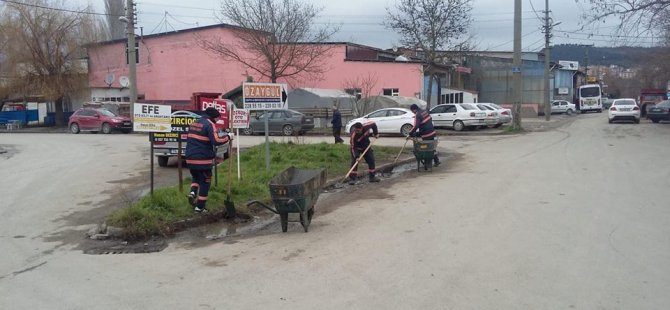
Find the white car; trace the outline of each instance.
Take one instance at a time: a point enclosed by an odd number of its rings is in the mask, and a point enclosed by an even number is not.
[[[456,131],[461,131],[465,128],[476,128],[480,126],[485,126],[487,125],[486,121],[487,113],[481,110],[473,104],[468,104],[465,103],[461,104],[445,104],[437,105],[429,111],[433,120],[434,127],[447,127],[452,128]]]
[[[576,105],[565,100],[553,100],[551,104],[551,113],[564,113],[568,115],[570,115],[574,112],[576,111]]]
[[[614,121],[625,120],[633,121],[635,123],[640,123],[640,109],[637,104],[635,99],[629,98],[624,99],[615,99],[610,107],[608,115],[609,119],[609,123],[613,123]]]
[[[485,104],[481,103],[476,103],[475,105],[481,110],[486,112],[487,114],[486,120],[487,126],[497,128],[501,126],[502,124],[500,116],[497,110],[494,108]]]
[[[509,123],[512,121],[512,114],[510,109],[506,108],[505,108],[494,103],[479,103],[482,105],[486,106],[495,110],[498,112],[499,119],[499,123],[494,126],[494,128],[500,127],[501,125]]]
[[[374,121],[378,128],[379,133],[400,134],[404,136],[407,136],[413,127],[415,117],[411,110],[403,108],[384,108],[370,113],[362,117],[351,120],[346,125],[344,132],[351,133],[351,127],[358,122],[364,123],[370,120]]]

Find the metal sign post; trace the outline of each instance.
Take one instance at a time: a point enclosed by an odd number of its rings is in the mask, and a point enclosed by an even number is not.
[[[244,108],[250,110],[265,110],[265,145],[266,143],[265,152],[266,170],[270,171],[269,132],[269,126],[268,122],[269,114],[267,114],[269,110],[286,109],[287,106],[286,101],[286,84],[266,83],[243,83],[243,100]]]
[[[234,109],[232,113],[232,128],[236,129],[236,144],[237,170],[238,182],[241,178],[241,172],[239,150],[239,142],[240,138],[239,133],[239,128],[249,128],[250,116],[249,111],[244,109]]]
[[[156,132],[163,133],[168,133],[172,131],[171,122],[171,106],[167,105],[159,105],[139,103],[135,103],[133,111],[133,123],[134,131],[139,132],[148,132],[150,140],[150,190],[151,196],[153,196],[154,188],[154,140],[156,139],[155,134]]]

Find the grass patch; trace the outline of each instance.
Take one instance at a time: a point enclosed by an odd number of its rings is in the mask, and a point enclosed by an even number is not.
[[[238,181],[236,162],[233,163],[231,198],[239,212],[247,213],[246,204],[250,200],[270,201],[268,185],[271,178],[290,166],[306,169],[325,168],[329,179],[336,177],[343,177],[350,168],[350,146],[346,144],[330,144],[326,143],[314,144],[270,143],[270,172],[265,170],[265,144],[259,145],[243,151],[240,155],[242,180]],[[112,225],[124,228],[125,237],[137,239],[155,235],[168,235],[170,224],[193,217],[192,207],[188,204],[185,193],[179,193],[178,186],[156,189],[153,197],[147,195],[134,204],[111,214],[107,221]],[[207,207],[213,212],[224,209],[224,201],[227,195],[228,173],[228,160],[217,167],[218,179],[218,186],[212,181]],[[400,148],[395,147],[373,146],[377,163],[392,161]],[[188,177],[184,182],[185,191],[189,188],[191,181]],[[364,163],[359,166],[359,172],[367,168]]]

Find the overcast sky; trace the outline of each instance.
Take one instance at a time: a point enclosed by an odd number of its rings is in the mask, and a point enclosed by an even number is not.
[[[347,41],[382,48],[390,48],[397,44],[398,36],[392,31],[387,29],[381,24],[386,14],[385,7],[392,7],[396,2],[392,0],[310,0],[323,8],[320,22],[328,21],[335,24],[341,24],[341,31],[333,37],[331,41]],[[220,9],[219,0],[138,0],[137,5],[139,14],[138,25],[142,27],[144,34],[149,34],[208,25],[218,23],[213,12]],[[514,0],[473,0],[472,16],[474,20],[471,31],[475,35],[476,47],[480,50],[513,50],[513,22]],[[614,27],[610,24],[601,25],[599,30],[581,30],[580,15],[589,7],[574,0],[550,0],[551,17],[555,23],[561,22],[555,29],[552,44],[566,43],[585,44],[594,44],[598,46],[615,46],[623,40],[613,40],[609,32]],[[524,51],[539,51],[544,45],[544,37],[540,28],[542,23],[538,17],[543,15],[545,0],[522,0],[523,19],[522,24],[522,46]],[[89,0],[98,12],[104,12],[104,0]],[[639,39],[637,45],[650,43]],[[85,5],[86,0],[76,0]]]

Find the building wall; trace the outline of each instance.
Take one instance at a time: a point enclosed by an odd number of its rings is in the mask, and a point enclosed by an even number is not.
[[[197,44],[196,33],[204,37],[220,37],[222,41],[237,42],[229,28],[215,27],[199,30],[185,31],[138,40],[140,60],[137,69],[138,93],[148,100],[189,100],[192,92],[225,92],[239,86],[246,78],[247,74],[253,77],[255,81],[267,83],[251,70],[236,62],[222,60],[200,48]],[[403,62],[346,61],[346,44],[330,44],[331,49],[329,57],[322,61],[327,72],[319,79],[298,76],[290,82],[289,88],[307,87],[345,90],[349,81],[373,76],[376,82],[370,95],[382,94],[383,88],[398,88],[400,96],[414,96],[421,93],[422,77],[422,65],[417,63]],[[128,76],[128,67],[125,56],[125,42],[119,41],[89,48],[89,84],[95,94],[115,93],[124,94],[126,90],[119,85],[119,76]],[[104,81],[108,73],[113,73],[117,78],[110,87]],[[104,91],[112,87],[117,91]]]
[[[137,65],[137,74],[138,94],[144,94],[145,99],[158,100],[188,100],[193,92],[224,92],[240,85],[246,78],[246,70],[238,63],[223,60],[202,49],[198,46],[194,30],[185,32],[148,38],[138,40],[140,61]],[[110,88],[105,82],[105,78],[108,73],[112,73],[117,77],[111,87],[120,89],[119,76],[128,76],[128,67],[125,54],[125,41],[89,48],[89,85],[93,88]],[[208,28],[196,32],[204,37],[212,37],[219,36],[223,40],[233,42],[237,41],[227,28]]]
[[[513,104],[513,75],[511,71],[512,65],[512,59],[484,57],[470,57],[470,63],[473,68],[473,77],[476,81],[479,95],[479,102],[490,102],[500,104],[506,106]],[[539,106],[544,100],[544,61],[523,60],[522,70],[522,104],[523,106],[536,112],[540,111]]]

